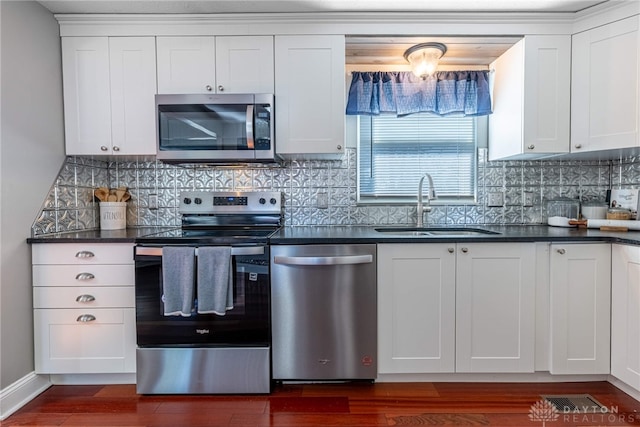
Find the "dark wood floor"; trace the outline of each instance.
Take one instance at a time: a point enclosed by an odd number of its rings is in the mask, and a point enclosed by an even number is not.
[[[465,426],[541,426],[546,418],[546,427],[591,426],[601,425],[614,426],[640,425],[640,403],[606,382],[556,384],[538,383],[367,383],[283,385],[277,386],[271,395],[202,395],[180,396],[137,395],[133,385],[87,386],[53,386],[34,400],[0,424],[4,426],[169,426],[173,427],[222,426],[249,427],[275,426],[292,427],[452,425]],[[531,409],[544,394],[589,394],[616,414],[560,414],[555,421]]]

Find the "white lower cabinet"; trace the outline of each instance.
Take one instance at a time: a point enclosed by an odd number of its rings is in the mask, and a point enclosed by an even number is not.
[[[424,243],[420,244],[378,244],[379,368],[381,373],[488,372],[534,372],[535,297],[535,243],[478,243],[468,244]]]
[[[477,243],[465,244],[459,243],[457,247],[456,290],[456,372],[534,372],[535,346],[535,243]]]
[[[132,244],[35,244],[32,249],[33,267],[34,335],[35,371],[40,374],[80,374],[131,373],[135,372],[136,335],[135,330],[135,297],[133,251]]]
[[[455,244],[380,244],[378,248],[378,311],[379,373],[452,372],[455,368]]]
[[[557,243],[551,245],[550,252],[550,373],[555,374],[608,374],[610,370],[611,256],[611,244],[563,244]]]
[[[634,388],[640,391],[640,247],[614,244],[612,248],[612,310],[611,317],[612,321],[611,342],[611,374],[615,377]]]

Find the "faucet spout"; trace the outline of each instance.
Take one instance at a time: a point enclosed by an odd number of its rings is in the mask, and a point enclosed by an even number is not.
[[[431,212],[431,208],[430,201],[436,198],[435,190],[433,182],[431,175],[427,173],[421,177],[418,185],[417,204],[417,221],[416,223],[417,227],[423,227],[424,223],[424,219],[423,216],[425,212]],[[423,201],[423,184],[426,177],[428,179],[429,189],[426,198],[426,206],[424,206]]]

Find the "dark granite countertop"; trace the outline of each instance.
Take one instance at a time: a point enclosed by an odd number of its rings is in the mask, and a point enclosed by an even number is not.
[[[616,232],[608,232],[592,229],[554,227],[543,225],[479,226],[468,226],[468,228],[480,228],[499,233],[468,236],[407,236],[376,232],[375,228],[398,227],[393,225],[385,226],[351,226],[285,227],[278,231],[270,240],[271,244],[303,244],[362,243],[459,242],[584,242],[590,241],[626,243],[640,246],[640,231]]]
[[[401,227],[401,225],[388,225],[384,226],[346,226],[284,227],[273,235],[270,240],[271,244],[324,244],[347,243],[372,243],[483,242],[610,242],[640,245],[640,231],[617,232],[601,231],[597,229],[588,229],[553,227],[542,225],[478,226],[468,226],[468,228],[480,228],[492,231],[498,234],[488,234],[468,236],[408,236],[377,232],[375,228]],[[112,230],[106,231],[96,230],[53,234],[28,238],[26,242],[30,244],[45,243],[134,243],[143,241],[158,234],[169,232],[179,227],[136,227],[123,230]]]
[[[30,244],[43,243],[135,243],[137,239],[175,229],[180,227],[135,227],[126,229],[114,230],[92,230],[73,232],[56,233],[28,238],[26,242]]]

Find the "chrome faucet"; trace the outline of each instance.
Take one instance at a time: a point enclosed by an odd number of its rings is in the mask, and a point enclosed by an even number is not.
[[[418,187],[417,204],[417,227],[423,227],[424,221],[423,216],[425,212],[431,212],[430,200],[437,198],[436,197],[435,189],[431,175],[427,173],[420,179]],[[429,189],[426,200],[426,206],[423,206],[423,196],[422,194],[423,184],[425,177],[428,179]]]

